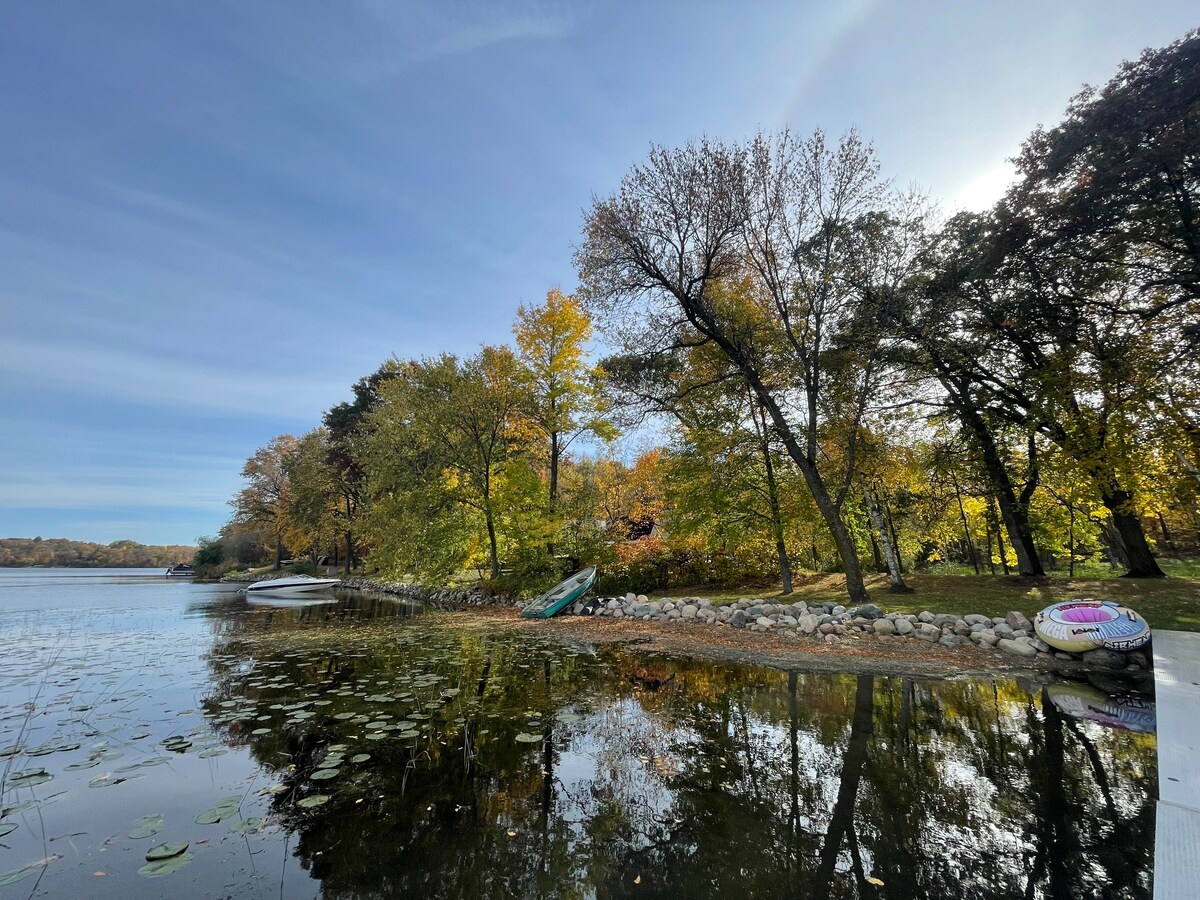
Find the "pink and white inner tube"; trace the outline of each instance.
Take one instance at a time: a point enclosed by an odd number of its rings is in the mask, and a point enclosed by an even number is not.
[[[1139,648],[1150,640],[1150,628],[1141,616],[1129,608],[1108,600],[1080,599],[1054,604],[1041,611],[1034,619],[1034,628],[1038,636],[1049,645],[1067,652],[1080,653],[1099,648],[1122,652],[1126,652]]]

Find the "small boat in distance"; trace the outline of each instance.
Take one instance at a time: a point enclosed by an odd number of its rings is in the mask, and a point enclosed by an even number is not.
[[[255,582],[247,586],[244,591],[247,596],[260,595],[286,596],[305,595],[315,592],[326,590],[340,583],[340,578],[318,578],[307,575],[289,575],[267,580]]]
[[[533,600],[523,611],[522,616],[530,618],[550,618],[584,595],[594,582],[597,574],[597,568],[593,566],[584,569],[557,585],[549,591]]]
[[[194,577],[196,573],[192,565],[184,564],[177,564],[167,569],[165,575],[168,577]]]

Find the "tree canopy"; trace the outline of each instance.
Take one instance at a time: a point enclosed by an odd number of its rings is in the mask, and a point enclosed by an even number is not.
[[[977,573],[1037,576],[1101,559],[1133,576],[1161,576],[1160,559],[1200,550],[1200,159],[1195,138],[1200,106],[1200,33],[1125,63],[1108,84],[1075,96],[1059,124],[1030,134],[1016,161],[1020,178],[991,210],[942,217],[931,200],[885,179],[875,150],[859,133],[761,133],[741,142],[702,138],[677,147],[656,146],[586,210],[576,257],[580,286],[574,294],[552,288],[539,306],[517,306],[513,346],[387,362],[352,386],[353,399],[328,410],[322,427],[298,439],[283,435],[248,459],[228,546],[253,532],[277,541],[277,555],[341,556],[348,570],[360,559],[390,577],[444,579],[476,573],[501,590],[541,589],[572,566],[600,564],[608,591],[772,577],[788,591],[799,572],[842,571],[850,602],[867,600],[865,573],[876,568],[901,592],[912,569],[956,565]]]

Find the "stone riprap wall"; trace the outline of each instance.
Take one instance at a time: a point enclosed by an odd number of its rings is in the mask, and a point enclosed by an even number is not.
[[[1091,669],[1137,673],[1153,667],[1149,647],[1126,653],[1098,649],[1075,655],[1054,649],[1037,637],[1030,619],[1015,610],[1000,618],[974,614],[962,616],[924,611],[918,614],[888,613],[873,603],[853,608],[831,602],[809,604],[802,601],[791,604],[747,598],[723,606],[701,597],[654,600],[630,592],[623,597],[591,599],[574,604],[565,613],[643,620],[668,625],[676,623],[725,627],[804,640],[832,643],[870,638],[882,642],[918,640],[950,648],[975,645],[985,649],[992,648],[1014,659],[1070,662]],[[354,578],[342,580],[343,587],[384,593],[416,601],[436,604],[486,606],[521,606],[511,598],[484,595],[480,588],[432,587]]]
[[[888,613],[874,604],[851,608],[831,602],[812,604],[798,602],[791,604],[746,598],[728,605],[715,605],[704,597],[653,600],[630,593],[621,598],[609,598],[577,604],[571,610],[576,613],[670,623],[697,623],[834,643],[871,636],[882,641],[920,640],[948,647],[973,644],[985,648],[993,648],[1015,658],[1081,662],[1088,667],[1114,670],[1150,668],[1150,657],[1147,648],[1124,654],[1100,648],[1080,654],[1065,653],[1049,646],[1036,636],[1031,620],[1016,610],[1001,618],[975,614],[962,616],[925,611],[918,614]]]

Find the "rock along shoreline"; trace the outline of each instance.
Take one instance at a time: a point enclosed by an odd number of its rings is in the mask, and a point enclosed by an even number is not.
[[[951,649],[959,647],[991,651],[1005,663],[1053,669],[1066,673],[1102,672],[1139,678],[1149,675],[1153,659],[1149,646],[1127,653],[1098,649],[1076,654],[1063,652],[1047,645],[1036,634],[1030,619],[1016,610],[1003,617],[976,614],[958,615],[925,611],[915,614],[887,612],[873,603],[851,608],[832,602],[812,603],[801,601],[791,603],[749,598],[719,605],[704,597],[688,597],[657,600],[629,592],[622,597],[606,597],[576,603],[563,613],[638,621],[666,626],[693,625],[727,628],[796,642],[797,650],[815,644],[855,644],[861,650],[916,641]],[[510,598],[487,596],[478,588],[429,587],[418,585],[382,582],[366,578],[351,578],[342,581],[344,588],[387,594],[419,602],[451,606],[521,606]]]

